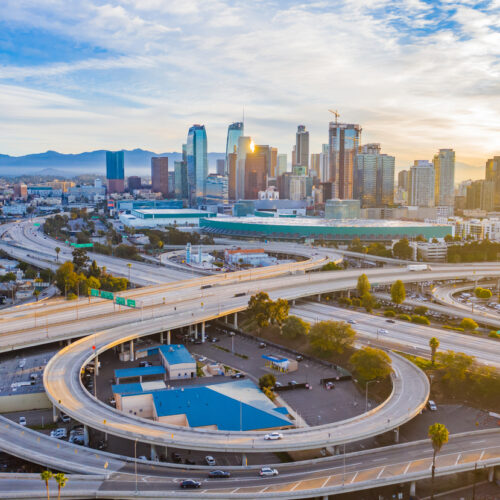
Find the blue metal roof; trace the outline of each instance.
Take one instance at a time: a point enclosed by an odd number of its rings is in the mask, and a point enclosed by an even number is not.
[[[160,346],[159,350],[166,360],[170,366],[178,364],[191,363],[195,363],[194,359],[184,345],[176,344],[178,345],[168,345]]]
[[[151,392],[158,417],[172,415],[185,414],[190,427],[216,425],[219,430],[248,430],[265,429],[291,426],[292,422],[283,416],[282,412],[277,410],[274,406],[251,381],[246,380],[225,384],[218,384],[211,386],[196,386],[177,389]],[[238,387],[242,389],[244,394],[244,400],[231,396],[238,394]],[[223,386],[231,386],[228,390],[224,390]]]
[[[139,383],[131,383],[127,384],[119,384],[113,385],[111,386],[113,394],[124,394],[141,393],[142,391],[142,385]]]
[[[121,369],[117,369],[114,371],[115,375],[115,378],[121,378],[134,377],[154,375],[161,375],[166,373],[164,366],[150,366],[148,367],[138,367]]]

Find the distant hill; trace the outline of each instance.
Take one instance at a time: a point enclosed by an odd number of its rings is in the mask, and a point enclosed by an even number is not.
[[[17,176],[27,174],[56,174],[60,176],[69,177],[86,173],[105,174],[105,149],[75,154],[64,154],[53,151],[16,157],[0,154],[0,175],[7,176]],[[151,156],[169,157],[169,170],[173,170],[175,161],[181,160],[183,154],[178,152],[156,153],[141,149],[125,150],[125,175],[149,175]],[[213,170],[217,160],[225,157],[225,153],[208,153],[209,168]]]

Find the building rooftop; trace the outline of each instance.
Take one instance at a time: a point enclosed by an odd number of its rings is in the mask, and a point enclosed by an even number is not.
[[[116,369],[114,372],[116,378],[121,378],[134,377],[156,375],[162,375],[166,373],[164,366],[149,366],[147,367],[136,367],[132,368]]]
[[[194,359],[184,345],[176,344],[178,345],[164,345],[159,347],[160,352],[164,357],[167,362],[170,366],[178,364],[195,363]]]

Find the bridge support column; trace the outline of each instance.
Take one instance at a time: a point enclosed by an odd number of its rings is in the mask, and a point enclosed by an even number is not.
[[[329,495],[324,495],[322,498],[322,500],[329,500]]]
[[[488,469],[488,480],[489,482],[493,482],[495,478],[495,467],[493,466]]]
[[[204,344],[205,340],[205,324],[204,320],[201,324],[201,340]]]
[[[234,315],[234,322],[233,324],[234,328],[238,328],[237,316],[237,312],[235,312]]]
[[[195,339],[198,339],[198,324],[196,324],[195,326],[194,324],[195,334]]]
[[[351,290],[349,290],[351,289],[347,290],[347,296],[350,300],[351,296]]]
[[[242,466],[247,466],[248,464],[247,458],[246,454],[242,454]]]
[[[52,408],[53,410],[53,422],[55,423],[57,422],[58,414],[57,408],[54,404]]]
[[[163,332],[164,331],[160,332],[160,343],[163,344],[164,342],[164,336]]]
[[[228,315],[227,314],[224,318],[225,320],[226,325],[228,322]]]
[[[99,374],[99,360],[98,355],[96,355],[94,360],[94,364],[95,374],[97,377]]]
[[[152,461],[158,461],[158,458],[156,448],[152,443],[150,453],[150,457]]]
[[[124,352],[124,343],[121,343],[120,348],[122,355]]]
[[[66,341],[66,345],[69,346],[71,343],[71,339],[69,339]]]
[[[132,339],[130,342],[130,361],[134,361],[134,342]]]
[[[294,298],[292,301],[292,304],[294,307],[296,302]]]
[[[170,345],[171,343],[171,330],[168,330],[167,335],[167,344]]]
[[[89,433],[88,426],[86,425],[84,425],[84,444],[87,448],[89,445]]]
[[[399,443],[399,427],[395,429],[394,430],[394,441],[395,443]]]
[[[321,294],[318,294],[317,299],[318,302],[321,302]]]
[[[416,482],[414,481],[413,480],[410,484],[410,496],[416,496]]]

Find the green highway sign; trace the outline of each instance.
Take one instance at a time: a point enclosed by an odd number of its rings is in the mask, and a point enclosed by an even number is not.
[[[116,304],[122,305],[126,305],[126,299],[123,297],[116,297]]]
[[[97,289],[92,289],[91,287],[90,291],[90,295],[94,297],[99,297],[99,290]]]
[[[79,244],[75,243],[71,243],[69,244],[75,248],[89,248],[93,247],[93,243],[85,243]]]
[[[40,227],[40,223],[37,222],[33,224],[35,228],[36,227]]]
[[[114,298],[114,296],[112,292],[105,291],[101,291],[101,297],[107,299],[113,300]]]
[[[127,304],[125,304],[129,307],[131,307],[135,308],[136,306],[136,301],[132,299],[127,299]]]

